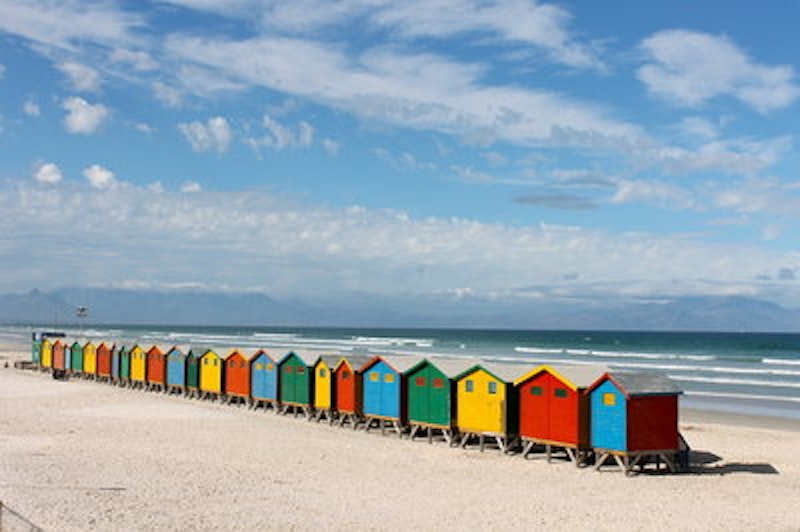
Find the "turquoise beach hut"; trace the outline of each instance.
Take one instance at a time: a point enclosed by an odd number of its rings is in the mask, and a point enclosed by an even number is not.
[[[279,373],[277,361],[272,358],[265,350],[259,350],[250,358],[251,400],[251,407],[256,408],[259,406],[267,407],[276,405],[278,401],[278,389]]]
[[[173,346],[166,355],[167,361],[166,382],[166,386],[168,393],[176,392],[179,393],[184,393],[186,388],[186,357],[190,349],[185,347],[177,346]]]
[[[422,361],[421,357],[413,356],[401,356],[385,355],[375,357],[360,369],[363,376],[363,414],[366,421],[365,431],[369,431],[373,425],[378,425],[384,433],[387,426],[401,435],[407,419],[405,378],[404,373]]]

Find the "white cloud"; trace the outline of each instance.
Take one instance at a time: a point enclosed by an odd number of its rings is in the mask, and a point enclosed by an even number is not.
[[[155,127],[145,123],[136,123],[132,126],[138,131],[149,135],[154,133],[158,130]]]
[[[133,29],[144,25],[141,16],[120,10],[112,3],[102,1],[64,0],[22,0],[0,2],[0,30],[26,38],[37,43],[69,49],[73,49],[79,44],[85,42],[107,45],[114,44],[134,43],[138,40],[133,34]]]
[[[666,30],[655,34],[642,41],[641,46],[650,61],[638,70],[638,76],[651,92],[662,96],[679,105],[694,107],[720,96],[728,96],[738,99],[762,114],[791,105],[800,95],[800,88],[795,81],[795,75],[791,65],[767,66],[755,63],[727,37],[685,30]]]
[[[100,76],[96,70],[83,64],[72,62],[65,62],[57,65],[56,68],[64,74],[68,79],[73,89],[80,92],[96,92],[100,89],[101,83]]]
[[[194,181],[187,181],[182,184],[180,190],[184,193],[197,193],[202,191],[202,187],[198,182]]]
[[[219,154],[224,153],[228,148],[232,138],[232,134],[230,126],[227,120],[223,117],[218,116],[209,119],[205,124],[198,121],[194,121],[190,123],[182,123],[177,126],[179,130],[190,144],[193,150],[197,152],[202,152],[215,151]]]
[[[327,138],[321,139],[321,144],[323,148],[328,155],[334,156],[339,154],[341,148],[341,144],[334,140]]]
[[[95,132],[105,122],[109,115],[109,109],[101,104],[91,104],[82,98],[78,97],[71,97],[63,101],[62,106],[68,113],[63,120],[67,131],[74,134],[90,134]]]
[[[29,99],[24,102],[23,107],[23,111],[26,115],[31,116],[40,116],[41,112],[39,105],[32,99]]]
[[[135,71],[145,72],[154,70],[158,68],[158,64],[147,52],[130,50],[123,48],[115,48],[109,55],[109,60],[114,63],[120,63],[130,65]]]
[[[529,145],[552,141],[556,131],[573,133],[572,140],[592,135],[615,138],[640,135],[638,128],[611,119],[599,108],[550,92],[522,88],[482,86],[479,82],[484,67],[457,63],[432,54],[409,55],[386,49],[372,49],[354,59],[326,44],[296,39],[262,37],[240,41],[174,36],[166,40],[166,49],[176,58],[199,63],[216,70],[218,76],[269,88],[287,94],[305,97],[317,102],[350,112],[362,118],[413,128],[465,136],[480,134],[483,138],[502,140]]]
[[[117,184],[114,172],[98,164],[94,164],[84,169],[82,173],[92,187],[99,189],[105,189],[113,187]]]
[[[403,168],[413,170],[433,171],[437,168],[435,164],[430,162],[420,160],[415,156],[408,152],[402,152],[398,154],[394,154],[384,148],[377,148],[372,151],[376,156],[388,164],[397,168]]]
[[[695,202],[692,193],[669,183],[656,181],[650,181],[618,180],[616,193],[610,198],[609,203],[615,204],[638,203],[654,204],[661,207],[679,210],[695,208]]]
[[[6,67],[2,64],[0,64],[0,80],[4,79],[6,70]]]
[[[592,45],[579,42],[569,28],[572,16],[564,7],[532,0],[409,0],[402,2],[383,0],[347,0],[336,2],[321,0],[297,0],[290,2],[275,0],[243,1],[193,0],[168,0],[193,9],[207,10],[229,16],[252,19],[254,12],[262,13],[261,22],[271,33],[276,30],[297,35],[311,35],[324,29],[331,31],[348,22],[359,21],[365,23],[365,31],[386,30],[405,40],[424,39],[446,40],[462,34],[476,34],[489,39],[472,39],[473,47],[497,41],[541,49],[551,60],[573,67],[603,69],[603,65]]]
[[[296,125],[296,129],[283,125],[266,113],[262,119],[262,126],[267,130],[266,134],[260,137],[248,137],[245,142],[253,148],[257,150],[264,147],[279,151],[289,148],[298,147],[308,147],[313,143],[314,133],[314,128],[309,123],[302,121]]]
[[[33,174],[33,179],[40,183],[51,184],[60,183],[63,179],[63,174],[59,167],[53,163],[42,163],[38,165]]]
[[[697,117],[684,117],[678,125],[678,129],[684,133],[690,136],[705,140],[714,139],[720,137],[720,129],[718,125],[705,118]]]
[[[156,98],[169,108],[179,108],[182,104],[182,93],[173,87],[168,86],[160,81],[155,81],[152,86],[153,91]]]
[[[747,244],[725,245],[704,238],[672,237],[637,233],[615,234],[583,228],[545,225],[504,225],[457,218],[415,217],[401,212],[360,208],[340,209],[304,203],[260,191],[222,192],[156,192],[129,184],[96,189],[83,184],[44,189],[32,185],[0,185],[0,234],[25,235],[7,242],[0,270],[0,289],[23,286],[81,284],[88,274],[96,284],[113,283],[125,279],[144,279],[163,284],[192,280],[211,286],[227,285],[231,290],[249,290],[259,286],[277,295],[326,295],[349,291],[373,294],[423,294],[470,287],[477,294],[513,294],[521,287],[541,287],[545,295],[564,297],[615,298],[622,295],[699,294],[721,289],[758,292],[757,275],[781,265],[797,264],[789,254]],[[79,258],[90,270],[63,268],[63,261],[52,262],[52,257]],[[207,260],[209,256],[237,257],[221,268]],[[31,267],[23,269],[10,266],[23,257]],[[565,284],[565,271],[578,275]],[[63,209],[63,205],[80,205],[82,209]],[[33,251],[26,243],[32,241],[40,243]],[[169,268],[152,268],[160,263],[169,264]],[[101,167],[96,175],[111,173]]]

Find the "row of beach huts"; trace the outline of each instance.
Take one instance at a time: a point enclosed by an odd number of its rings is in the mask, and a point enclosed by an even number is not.
[[[424,358],[408,355],[365,355],[324,351],[258,349],[249,351],[231,348],[142,345],[134,341],[94,341],[34,336],[31,353],[34,365],[57,376],[78,377],[133,388],[241,404],[344,426],[395,432],[402,436],[436,438],[461,447],[492,445],[507,453],[521,448],[523,457],[542,451],[549,462],[552,456],[562,456],[580,466],[613,464],[627,473],[649,469],[679,471],[687,466],[688,449],[678,429],[678,398],[682,391],[666,376],[651,373],[610,371],[598,366],[507,364],[472,358]]]

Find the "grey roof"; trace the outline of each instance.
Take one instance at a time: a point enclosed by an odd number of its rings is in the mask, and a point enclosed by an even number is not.
[[[203,356],[210,351],[212,351],[221,358],[224,359],[236,348],[229,346],[200,346],[197,352],[198,356],[202,357]]]
[[[347,360],[353,370],[357,371],[375,357],[366,355],[350,354],[344,354],[339,357],[339,361],[343,358]],[[337,362],[338,365],[338,359]]]
[[[577,389],[584,389],[589,387],[599,378],[604,374],[609,371],[608,367],[600,365],[545,365],[572,383]]]
[[[608,373],[611,378],[622,390],[627,396],[650,395],[670,395],[683,393],[682,389],[671,379],[665,375],[657,373],[614,371]]]
[[[377,355],[399,373],[404,373],[409,369],[422,361],[423,357],[415,355]]]
[[[342,354],[323,354],[318,357],[318,359],[324,361],[327,366],[332,369],[338,362],[342,358]]]
[[[289,354],[294,354],[304,362],[308,367],[313,366],[318,358],[323,354],[330,354],[330,351],[317,350],[319,351],[303,349],[289,349],[277,359],[282,362]]]
[[[530,364],[508,363],[504,363],[492,361],[484,361],[479,364],[485,369],[497,377],[508,383],[512,383],[517,379],[531,370],[534,366]]]
[[[466,357],[462,357],[458,358],[454,357],[432,357],[427,359],[429,363],[441,371],[444,375],[450,379],[452,379],[471,368],[482,363],[481,359]]]

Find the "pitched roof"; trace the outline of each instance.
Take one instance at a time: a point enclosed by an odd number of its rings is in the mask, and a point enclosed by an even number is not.
[[[590,386],[601,376],[610,370],[608,367],[599,365],[540,365],[515,380],[514,384],[518,385],[541,373],[541,372],[546,371],[554,375],[567,384],[573,389],[584,389]]]
[[[323,361],[331,370],[337,365],[339,361],[343,356],[339,354],[324,354],[319,356],[315,364],[319,362],[319,361]]]
[[[290,355],[294,355],[304,362],[305,365],[310,367],[314,365],[316,361],[323,352],[324,351],[320,351],[302,350],[292,349],[285,353],[279,360],[279,364],[283,363]]]
[[[333,367],[334,370],[338,370],[339,366],[345,361],[346,361],[354,371],[358,371],[369,362],[371,361],[373,357],[366,355],[360,355],[346,354],[339,357],[339,359]]]
[[[606,373],[600,377],[590,386],[589,391],[593,390],[598,386],[607,378],[611,379],[622,391],[627,396],[656,395],[669,395],[682,394],[683,392],[676,382],[665,375],[657,373],[645,372],[614,371]]]
[[[430,357],[432,358],[422,360],[405,372],[410,373],[427,363],[432,365],[444,374],[447,378],[452,379],[465,372],[469,369],[481,363],[480,359],[468,357]]]
[[[214,346],[202,346],[198,348],[199,357],[204,357],[207,353],[212,352],[220,358],[225,359],[230,353],[234,348],[230,347]]]
[[[459,380],[478,369],[482,369],[488,372],[499,380],[508,383],[512,383],[521,376],[531,371],[531,365],[527,364],[509,363],[503,363],[494,361],[480,360],[479,362],[456,376]]]
[[[387,364],[394,370],[400,373],[405,373],[407,370],[423,361],[422,356],[412,355],[393,355],[380,355],[373,357],[365,364],[361,366],[360,371],[362,371],[370,367],[379,360],[383,360]]]

